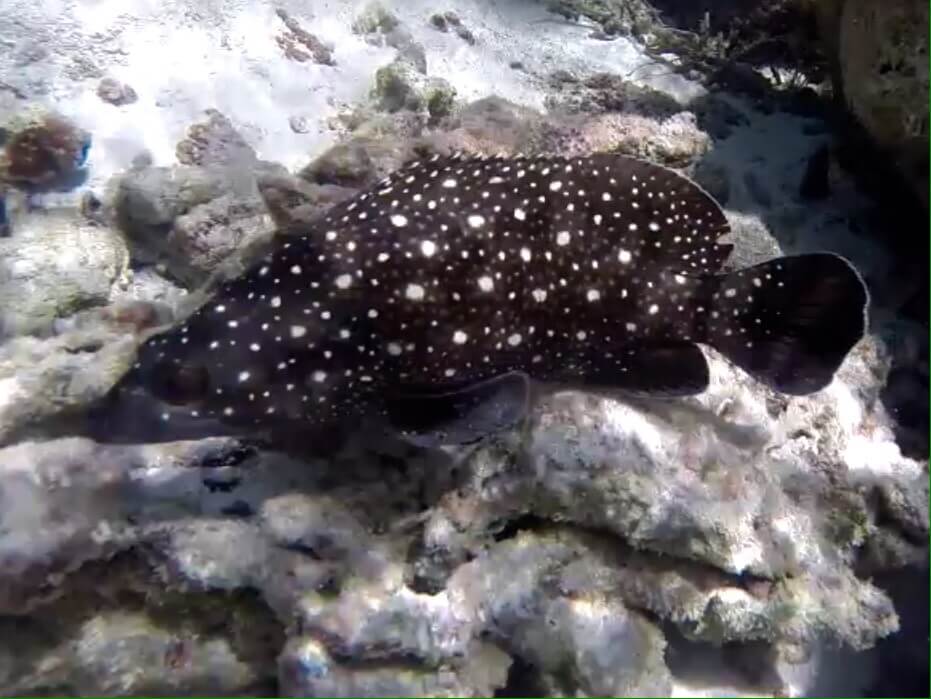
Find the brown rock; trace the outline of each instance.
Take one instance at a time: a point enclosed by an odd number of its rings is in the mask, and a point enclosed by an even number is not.
[[[206,165],[240,163],[250,163],[256,160],[255,152],[237,131],[229,119],[217,110],[209,108],[206,112],[208,118],[203,122],[197,123],[188,128],[187,137],[178,143],[176,150],[176,157],[180,163],[190,165]]]
[[[22,185],[39,186],[66,180],[75,175],[84,162],[90,143],[90,136],[63,117],[47,114],[10,135],[0,156],[0,180]]]
[[[316,63],[324,65],[336,65],[332,55],[332,50],[317,37],[303,28],[298,21],[281,8],[275,12],[289,30],[275,38],[288,58],[300,62],[312,60]]]
[[[103,79],[99,84],[97,90],[98,96],[104,101],[116,106],[121,106],[135,102],[138,98],[136,93],[131,86],[108,77]]]

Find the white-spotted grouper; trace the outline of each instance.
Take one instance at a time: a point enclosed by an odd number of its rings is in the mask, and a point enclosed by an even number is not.
[[[696,394],[706,389],[710,372],[699,344],[712,346],[757,380],[782,393],[800,395],[823,389],[865,330],[868,293],[860,276],[843,257],[819,253],[780,258],[739,271],[721,273],[732,246],[717,241],[730,230],[719,205],[701,187],[672,170],[630,157],[604,154],[581,158],[539,157],[434,157],[407,165],[366,192],[336,206],[307,229],[279,236],[271,252],[240,277],[223,284],[211,300],[177,326],[144,342],[134,368],[111,394],[111,420],[99,435],[116,438],[131,423],[131,438],[147,441],[287,428],[298,433],[365,418],[383,420],[396,429],[429,434],[441,441],[467,441],[520,420],[527,410],[531,386],[545,383],[670,396]]]

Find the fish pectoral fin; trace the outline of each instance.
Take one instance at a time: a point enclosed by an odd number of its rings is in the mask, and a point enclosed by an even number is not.
[[[515,426],[527,417],[531,404],[531,380],[523,372],[511,372],[490,379],[455,387],[424,388],[411,386],[402,387],[386,396],[386,408],[389,424],[416,443],[425,446],[435,446],[445,444],[465,444],[479,440],[489,435]]]
[[[698,345],[688,342],[668,342],[664,343],[653,343],[613,349],[609,352],[591,352],[580,367],[567,371],[566,379],[592,390],[612,390],[656,396],[684,396],[697,394],[706,390],[709,382],[709,371],[707,361]]]

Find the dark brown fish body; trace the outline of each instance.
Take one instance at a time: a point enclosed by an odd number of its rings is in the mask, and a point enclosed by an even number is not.
[[[617,155],[598,155],[586,158],[435,158],[406,166],[366,193],[333,207],[317,225],[282,238],[263,261],[227,285],[179,327],[150,340],[141,350],[138,365],[117,392],[142,387],[165,401],[160,423],[256,430],[284,423],[324,426],[359,417],[380,416],[403,428],[421,429],[464,420],[481,432],[485,425],[519,416],[530,379],[676,396],[701,392],[708,384],[708,367],[697,343],[712,345],[749,373],[779,391],[799,395],[823,388],[865,329],[866,289],[848,262],[828,253],[783,258],[727,275],[720,272],[732,246],[716,242],[730,229],[718,205],[693,182],[664,167]]]

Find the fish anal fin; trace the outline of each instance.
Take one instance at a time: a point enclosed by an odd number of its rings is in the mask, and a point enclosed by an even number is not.
[[[701,393],[707,388],[709,381],[709,369],[703,352],[696,344],[688,342],[664,342],[614,348],[606,352],[590,352],[580,366],[567,368],[556,380],[576,383],[589,390],[613,391],[654,396],[686,396]]]
[[[516,426],[528,415],[531,402],[531,385],[529,377],[521,372],[511,372],[493,378],[451,387],[433,389],[410,386],[394,390],[384,399],[389,424],[413,441],[422,445],[465,444],[479,440],[491,434]]]

